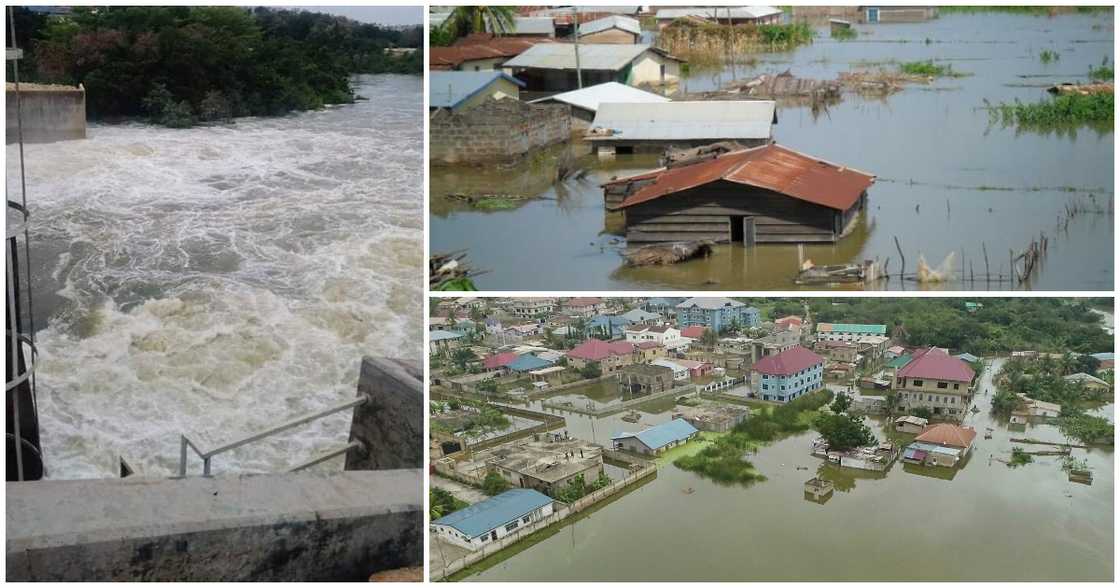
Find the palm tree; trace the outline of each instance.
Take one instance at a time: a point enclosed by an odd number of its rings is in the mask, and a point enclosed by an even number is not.
[[[472,33],[491,32],[497,35],[512,33],[515,29],[514,20],[515,10],[514,6],[459,6],[454,9],[442,28],[455,38],[466,36]]]

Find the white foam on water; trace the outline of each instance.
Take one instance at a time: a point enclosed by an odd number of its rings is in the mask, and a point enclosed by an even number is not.
[[[179,433],[192,432],[215,439],[233,438],[354,396],[361,355],[421,359],[423,326],[422,85],[418,76],[361,77],[357,92],[370,99],[353,105],[271,119],[241,119],[229,126],[175,130],[136,124],[90,126],[88,140],[26,146],[28,198],[33,214],[32,245],[52,250],[51,266],[32,268],[65,302],[39,333],[38,392],[43,444],[50,478],[114,476],[118,454],[139,465],[145,475],[168,475],[177,470]],[[215,458],[214,472],[277,471],[347,441],[350,415],[346,412]],[[14,170],[13,146],[9,146],[9,178]],[[201,471],[196,457],[190,471]]]

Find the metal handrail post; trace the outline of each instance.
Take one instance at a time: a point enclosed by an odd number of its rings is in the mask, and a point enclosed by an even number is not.
[[[185,435],[181,434],[180,453],[179,477],[185,477],[186,475],[187,447],[188,441]]]

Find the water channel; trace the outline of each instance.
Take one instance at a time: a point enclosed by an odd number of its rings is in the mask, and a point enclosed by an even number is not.
[[[28,200],[32,213],[32,284],[41,357],[38,392],[43,444],[49,478],[115,476],[117,455],[125,456],[146,475],[165,475],[177,470],[179,433],[195,432],[219,439],[237,437],[353,397],[362,355],[420,358],[422,323],[423,206],[420,170],[423,156],[422,77],[382,75],[356,78],[356,93],[369,100],[281,117],[238,119],[235,124],[179,130],[137,123],[90,126],[86,140],[30,145],[26,148]],[[280,470],[347,441],[350,415],[343,413],[215,458],[215,472]],[[9,179],[17,170],[14,144],[8,147]],[[18,187],[9,181],[9,199]]]

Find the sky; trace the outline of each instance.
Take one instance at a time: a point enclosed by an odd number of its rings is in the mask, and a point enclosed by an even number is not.
[[[292,8],[347,17],[360,22],[390,25],[418,25],[423,23],[423,6],[293,6]]]

